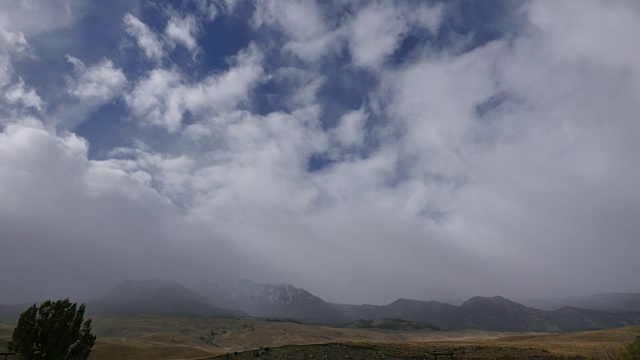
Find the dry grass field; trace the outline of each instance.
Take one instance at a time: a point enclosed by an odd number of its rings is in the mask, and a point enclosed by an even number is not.
[[[263,357],[286,359],[309,358],[300,354],[314,355],[314,358],[330,358],[334,355],[340,358],[362,359],[375,358],[397,359],[430,358],[427,353],[452,351],[457,359],[571,359],[602,358],[606,349],[618,349],[640,334],[640,327],[632,327],[599,331],[557,334],[517,333],[498,333],[472,330],[466,331],[423,331],[407,332],[351,329],[304,325],[286,322],[272,322],[250,319],[212,319],[197,317],[177,317],[150,315],[106,315],[93,317],[93,329],[98,338],[90,359],[201,359],[227,355],[238,359],[254,357],[261,347]],[[0,322],[0,349],[5,349],[11,334],[13,322]]]
[[[7,349],[8,341],[10,340],[12,331],[13,329],[13,322],[3,322],[0,318],[0,351],[6,351]]]

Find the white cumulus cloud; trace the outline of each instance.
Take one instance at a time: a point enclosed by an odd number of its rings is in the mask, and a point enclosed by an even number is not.
[[[68,61],[74,65],[77,76],[69,78],[68,89],[69,94],[78,99],[89,106],[96,106],[104,104],[112,100],[123,92],[127,84],[127,80],[121,69],[115,68],[113,63],[109,60],[105,60],[93,66],[88,68],[78,59],[68,55]]]

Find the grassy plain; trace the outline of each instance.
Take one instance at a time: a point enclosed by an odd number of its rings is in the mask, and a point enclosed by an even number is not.
[[[305,325],[286,322],[270,322],[252,319],[213,319],[198,317],[180,317],[149,315],[103,315],[93,317],[93,329],[98,338],[91,355],[90,359],[201,359],[238,352],[237,359],[254,356],[256,349],[268,347],[273,354],[283,352],[276,356],[288,360],[287,353],[317,352],[320,357],[328,351],[338,351],[341,358],[350,357],[355,360],[359,351],[363,354],[379,354],[380,358],[394,359],[409,358],[428,358],[427,352],[453,351],[458,359],[554,359],[603,358],[605,349],[616,350],[640,334],[640,327],[631,327],[598,331],[557,334],[527,333],[501,333],[471,330],[465,331],[414,331],[410,332],[350,329]],[[0,320],[0,349],[6,349],[14,322]],[[312,344],[333,344],[308,347],[291,347],[276,349],[285,345],[307,345]],[[290,355],[296,359],[300,355]]]

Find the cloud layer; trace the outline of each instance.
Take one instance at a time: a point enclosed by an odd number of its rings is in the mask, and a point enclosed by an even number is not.
[[[16,290],[0,296],[0,302],[32,301],[55,296],[82,296],[126,278],[168,278],[189,283],[225,278],[251,277],[259,281],[295,283],[333,302],[384,303],[400,297],[453,300],[470,295],[538,296],[583,294],[604,291],[639,291],[635,277],[638,272],[640,193],[635,190],[640,174],[635,158],[639,151],[640,46],[633,35],[640,31],[640,9],[632,2],[590,1],[532,2],[492,9],[487,2],[474,12],[466,2],[445,2],[428,6],[423,2],[336,2],[323,6],[310,2],[187,2],[178,8],[153,2],[136,4],[112,15],[122,37],[109,48],[73,46],[78,35],[97,32],[83,19],[100,10],[70,1],[0,5],[0,26],[0,245],[2,249],[0,286]],[[31,27],[11,19],[47,19],[52,6],[63,15],[57,23],[42,21]],[[35,77],[45,68],[59,74],[50,84]],[[67,39],[44,47],[47,35]],[[50,91],[55,81],[65,89]]]

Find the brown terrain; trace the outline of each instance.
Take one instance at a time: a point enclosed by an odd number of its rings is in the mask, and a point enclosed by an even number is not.
[[[409,331],[338,328],[249,319],[213,319],[201,317],[182,317],[151,315],[106,315],[93,317],[93,329],[98,338],[90,359],[232,359],[246,359],[258,356],[269,359],[432,359],[431,353],[453,352],[455,359],[574,359],[603,358],[605,351],[615,351],[640,334],[640,326],[596,331],[556,334],[532,333],[504,333],[472,330],[458,331],[435,331],[431,330]],[[5,349],[15,322],[5,321],[0,324],[0,349]]]

